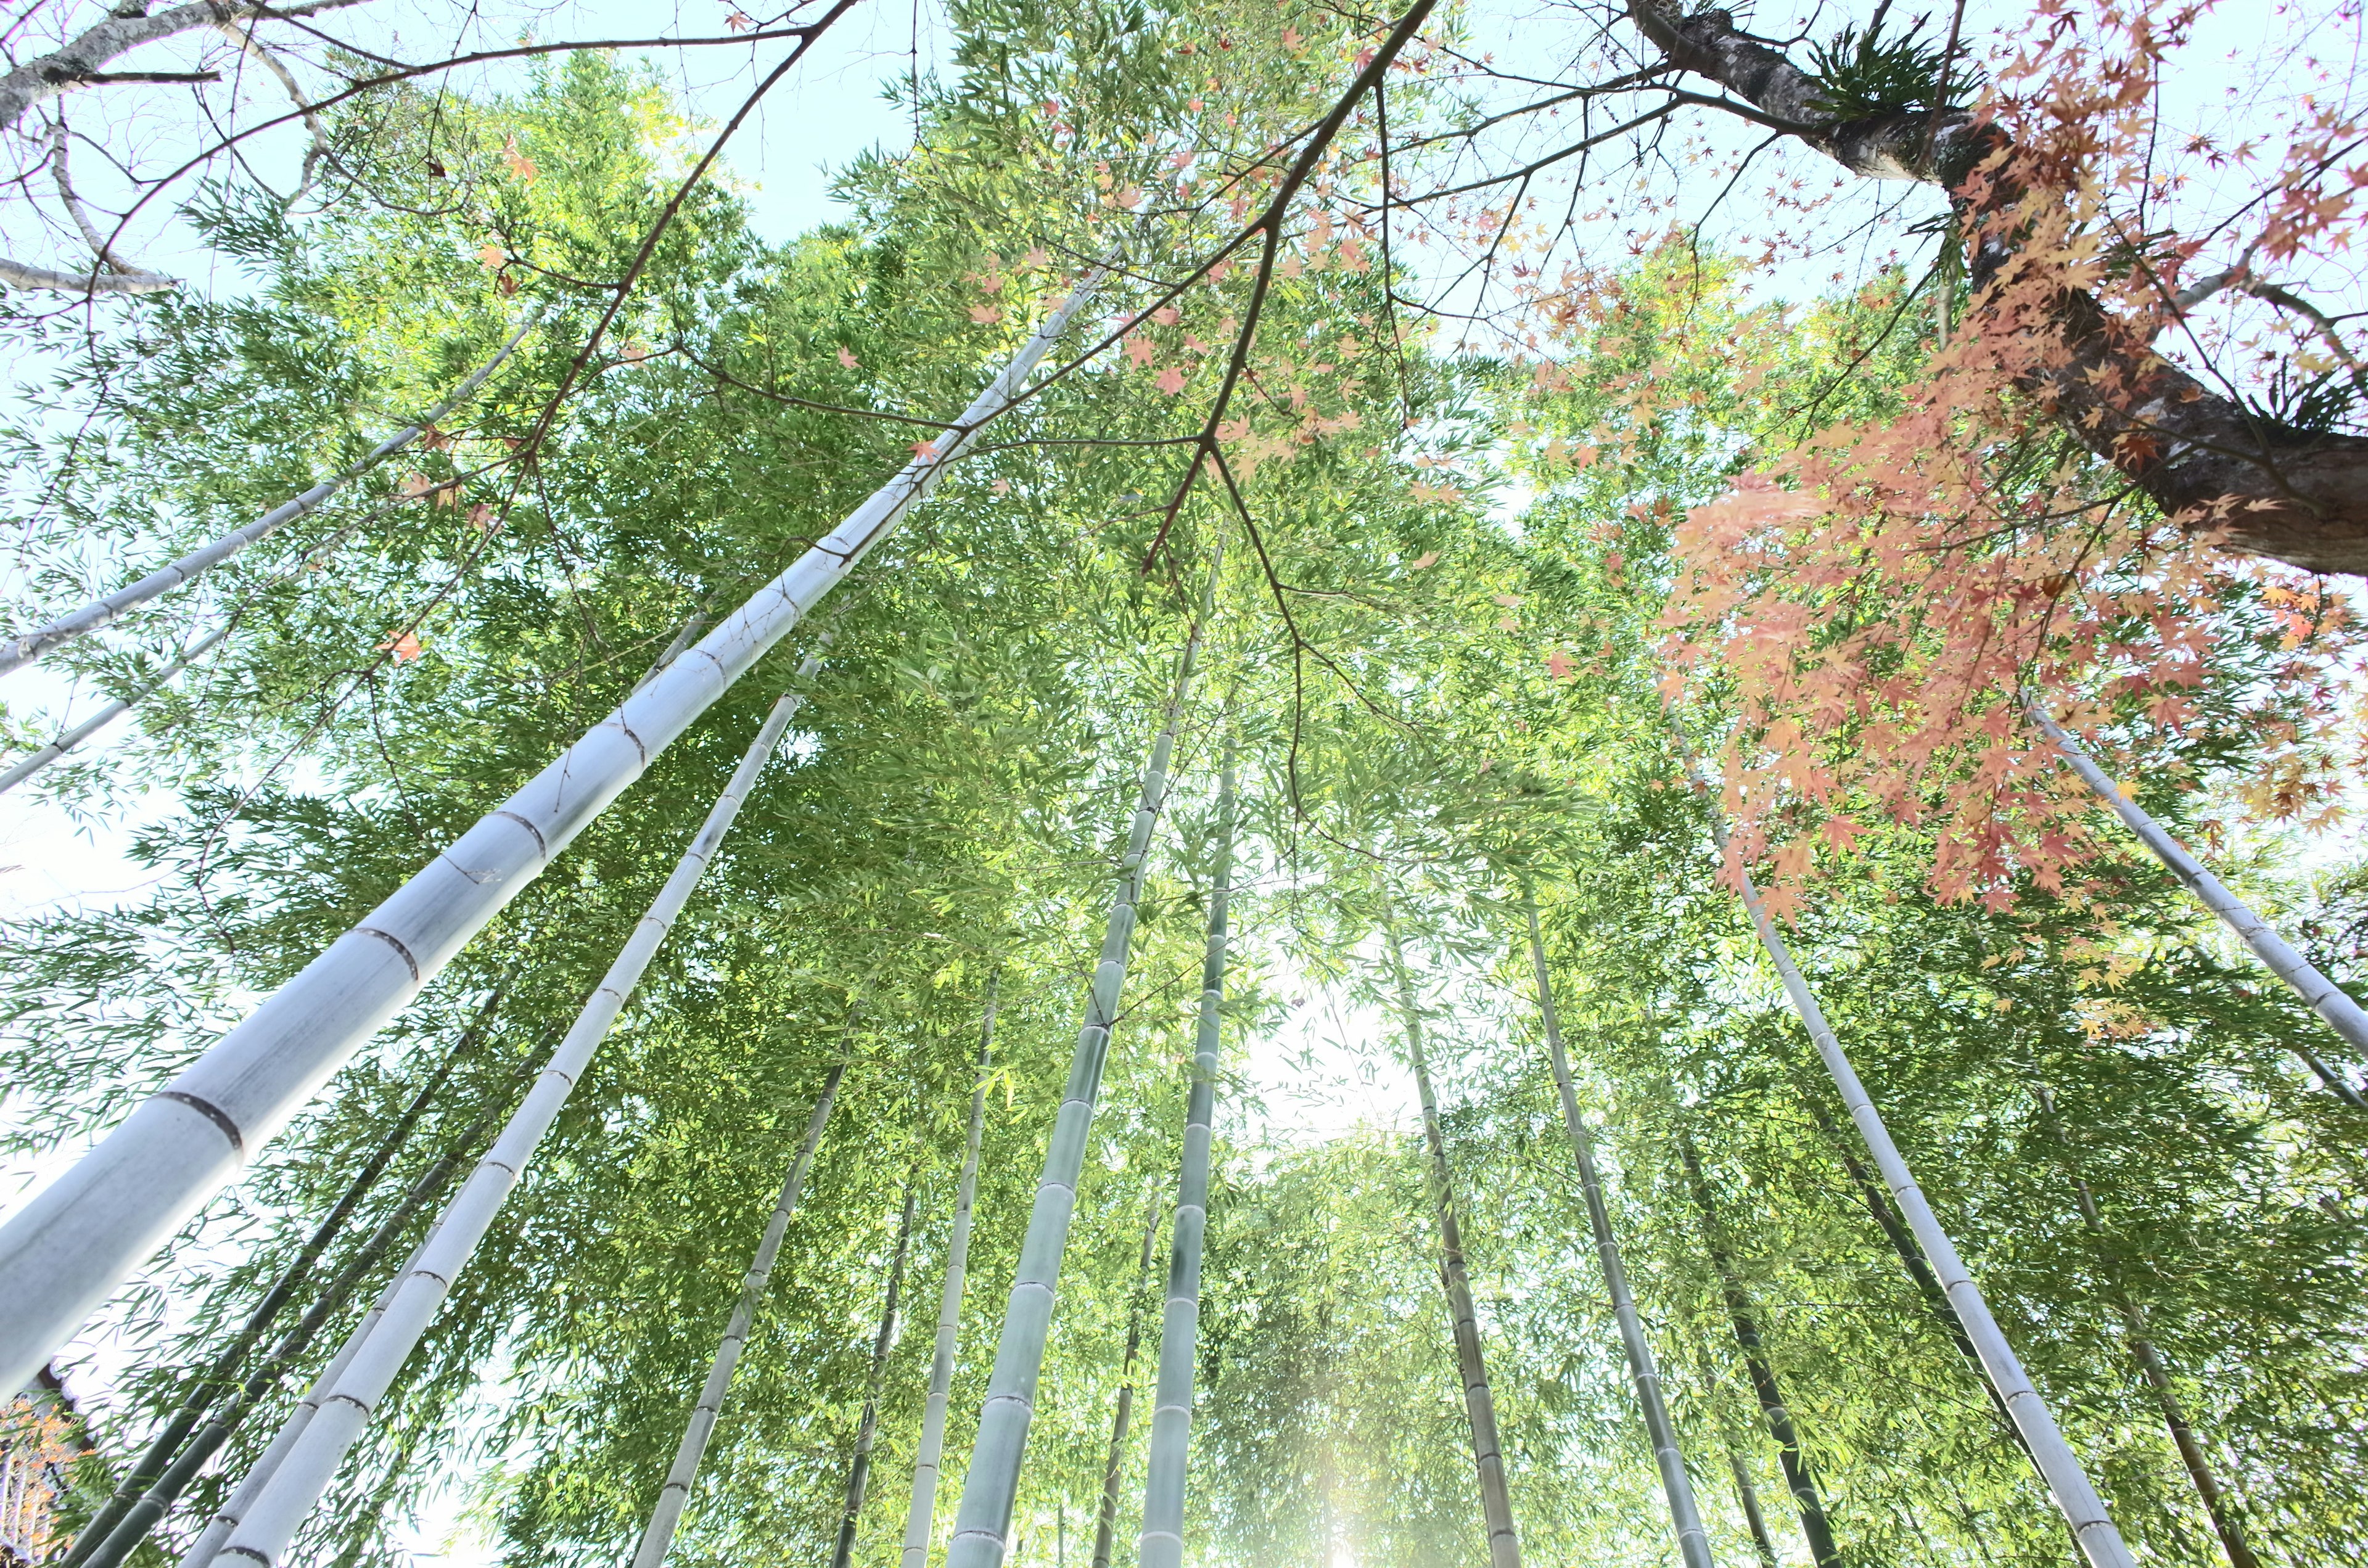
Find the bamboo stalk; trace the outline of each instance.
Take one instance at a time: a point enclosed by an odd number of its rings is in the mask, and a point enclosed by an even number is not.
[[[1947,1299],[2008,1409],[2039,1472],[2092,1568],[2135,1568],[2135,1562],[2087,1476],[1993,1317],[1945,1231],[1941,1227],[1769,915],[1749,874],[1739,872],[1741,896],[1750,919],[1889,1191],[1934,1270]],[[1713,835],[1724,848],[1725,825],[1713,816]]]
[[[711,861],[749,790],[800,704],[794,695],[778,700],[696,836],[505,1129],[450,1203],[432,1240],[402,1278],[378,1321],[221,1550],[272,1568],[326,1489],[556,1118]]]
[[[934,1506],[939,1476],[975,1198],[989,1065],[991,1060],[999,974],[990,973],[963,1159],[960,1175],[937,1325],[937,1337],[902,1551],[901,1568],[926,1568],[934,1521]]]
[[[828,1072],[801,1148],[783,1184],[742,1285],[742,1289],[634,1555],[634,1568],[658,1568],[667,1554],[755,1316],[833,1109],[847,1066],[844,1055]]]
[[[472,1048],[497,1009],[504,991],[497,987],[426,1083],[421,1086],[269,1291],[253,1310],[242,1330],[207,1369],[192,1379],[187,1395],[107,1503],[85,1526],[60,1568],[114,1568],[142,1540],[222,1441],[226,1439],[261,1388],[238,1392],[229,1420],[211,1423],[221,1434],[207,1432],[175,1463],[199,1420],[232,1383],[241,1366],[409,1137],[452,1070]],[[285,1344],[265,1358],[259,1372],[264,1381],[275,1376]],[[350,1290],[349,1267],[322,1294],[324,1301],[339,1296],[339,1280]]]
[[[1845,1137],[1816,1096],[1804,1091],[1802,1097],[1916,1287],[1929,1313],[1947,1333],[1984,1390],[2003,1432],[2029,1458],[2029,1451],[2007,1405],[1989,1376],[1941,1284],[1918,1248],[1914,1237],[1889,1201],[1880,1183],[1850,1149]]]
[[[64,731],[48,744],[0,773],[0,793],[6,792],[72,751],[130,710],[154,695],[228,636],[234,623],[227,621],[212,632],[186,647],[129,698],[112,701],[85,721]]]
[[[1128,1332],[1098,1507],[1091,1568],[1110,1568],[1118,1495],[1122,1478],[1126,1443],[1129,1435],[1135,1382],[1135,1369],[1142,1340],[1141,1298],[1149,1277],[1157,1230],[1156,1211],[1146,1218],[1142,1251],[1128,1315]]]
[[[1401,1007],[1409,1060],[1417,1081],[1429,1156],[1429,1173],[1441,1235],[1440,1276],[1450,1303],[1453,1340],[1479,1479],[1491,1568],[1520,1568],[1520,1551],[1502,1460],[1501,1443],[1467,1276],[1463,1241],[1443,1134],[1429,1069],[1418,1008],[1394,918],[1383,927]]]
[[[882,1393],[889,1358],[900,1327],[899,1307],[916,1208],[917,1167],[907,1174],[900,1219],[879,1331],[875,1339],[867,1384],[866,1399],[854,1447],[843,1513],[832,1560],[832,1568],[849,1568],[866,1493]]]
[[[1705,1528],[1664,1397],[1656,1364],[1634,1300],[1609,1214],[1591,1138],[1580,1114],[1559,1022],[1535,900],[1525,890],[1524,903],[1530,949],[1542,1023],[1565,1127],[1577,1166],[1592,1238],[1661,1480],[1682,1562],[1689,1568],[1713,1568]]]
[[[1795,1422],[1768,1360],[1751,1304],[1734,1268],[1731,1256],[1719,1238],[1716,1212],[1691,1131],[1679,1127],[1679,1150],[1689,1188],[1703,1227],[1705,1245],[1720,1282],[1722,1297],[1749,1380],[1771,1437],[1778,1446],[1780,1465],[1797,1508],[1813,1560],[1820,1568],[1839,1568],[1845,1560],[1836,1540],[1815,1474],[1802,1445]]]
[[[2108,1244],[2107,1233],[2090,1187],[2074,1165],[2051,1090],[2040,1085],[2035,1091],[2064,1161],[2083,1224],[2105,1265],[2115,1309],[2124,1324],[2131,1352],[2163,1416],[2168,1432],[2232,1568],[2259,1568],[2259,1561],[2228,1504],[2199,1439],[2169,1380],[2169,1372],[2150,1335],[2144,1312],[2130,1293],[2117,1261]]]
[[[537,323],[530,315],[489,360],[419,418],[381,440],[359,460],[267,512],[256,521],[198,548],[126,586],[0,644],[0,676],[6,676],[74,639],[111,623],[127,611],[149,602],[204,574],[290,522],[311,513],[351,482],[418,437],[478,389],[507,359]]]
[[[989,1385],[946,1560],[947,1568],[997,1568],[1004,1558],[1034,1405],[1056,1287],[1113,1023],[1126,976],[1152,828],[1164,804],[1177,730],[1213,602],[1222,562],[1220,551],[1212,561],[1201,607],[1185,642],[1164,719],[1144,773],[1126,846],[1120,859],[1101,949],[1007,1304]]]
[[[2359,1051],[2368,1051],[2368,1012],[2332,982],[2221,881],[2109,778],[2089,754],[2034,699],[2025,699],[2024,712],[2045,733],[2095,794],[2116,812],[2132,832],[2207,908],[2340,1037]],[[2354,1108],[2368,1110],[2368,1098],[2305,1048],[2295,1046],[2296,1051],[2334,1094]]]
[[[1093,293],[1099,274],[1078,286],[963,414],[959,436],[930,446],[827,536],[440,854],[128,1119],[0,1230],[0,1277],[15,1282],[10,1312],[0,1315],[0,1386],[19,1385],[124,1277],[235,1175],[248,1150],[261,1146],[385,1022],[715,699],[802,619],[930,490],[984,423],[1011,405],[1028,374]]]
[[[1236,747],[1230,736],[1224,750],[1217,808],[1218,835],[1212,863],[1201,991],[1167,1278],[1138,1558],[1140,1568],[1182,1568],[1183,1537],[1202,1262],[1206,1227],[1214,1098],[1222,1039],[1222,1009],[1229,942],[1229,911],[1236,807]]]

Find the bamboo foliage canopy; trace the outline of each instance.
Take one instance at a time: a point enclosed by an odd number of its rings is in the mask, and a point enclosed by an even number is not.
[[[900,474],[932,492],[643,768],[56,1346],[74,1418],[28,1397],[6,1452],[43,1453],[39,1562],[178,1559],[427,1232],[676,869],[784,692],[803,700],[730,833],[285,1561],[387,1564],[461,1509],[478,1551],[508,1568],[619,1562],[632,1552],[730,1322],[747,1334],[669,1548],[678,1565],[845,1560],[905,1567],[908,1510],[944,1553],[1019,1278],[1055,1277],[1024,1461],[991,1556],[1134,1563],[1154,1429],[1169,1466],[1189,1432],[1182,1560],[1195,1564],[2062,1563],[2082,1549],[1913,1206],[1929,1210],[2129,1549],[2229,1568],[2351,1561],[2368,1531],[2368,1072],[2331,1028],[2362,978],[2368,870],[2339,825],[2356,637],[2340,585],[2360,368],[2352,319],[2300,283],[2345,222],[2274,184],[2271,228],[2211,287],[2216,229],[2095,240],[2118,209],[2078,180],[2035,213],[2031,104],[2072,105],[2119,168],[2136,67],[1975,65],[1971,20],[1903,32],[1885,8],[1781,48],[1773,17],[1592,2],[1535,72],[1483,9],[966,0],[945,10],[946,51],[895,88],[914,141],[837,170],[838,217],[791,237],[761,233],[722,125],[700,123],[641,56],[750,45],[754,85],[807,67],[848,7],[804,5],[712,38],[491,41],[504,72],[440,77],[340,32],[342,10],[36,7],[51,44],[7,45],[25,206],[81,244],[113,97],[236,107],[301,135],[302,189],[217,161],[144,197],[217,266],[208,287],[141,267],[118,238],[0,267],[0,340],[24,367],[2,421],[11,636],[247,528],[201,573],[45,645],[0,690],[1,764],[52,748],[9,800],[120,826],[147,881],[13,919],[0,983],[0,1140],[27,1162],[118,1125],[663,668],[695,672],[703,642]],[[2315,512],[2180,501],[2128,366],[2226,371]],[[241,1414],[160,1524],[108,1558],[109,1495],[221,1367],[199,1403]],[[1922,1196],[1872,1156],[1739,897],[1746,875]],[[1757,214],[1826,226],[1815,267],[1714,215],[1805,168],[1913,188],[1873,215],[1772,194]],[[2335,994],[2317,1013],[2119,822],[2189,850]],[[965,1266],[933,1509],[911,1507],[950,1251]],[[1985,308],[2061,329],[2100,414],[2089,433]],[[2089,337],[2013,292],[2042,262],[2108,325]],[[1079,1049],[1098,951],[1124,970],[1114,1025]],[[1008,409],[961,423],[1066,298]],[[1069,1204],[1065,1248],[1021,1256],[1045,1205]],[[1180,1170],[1206,1214],[1168,1259]],[[230,1391],[311,1307],[250,1404]],[[2125,275],[2161,271],[2169,304],[2135,315]],[[2277,367],[2225,346],[2274,317]],[[1495,1481],[1475,1471],[1474,1415],[1494,1433]]]

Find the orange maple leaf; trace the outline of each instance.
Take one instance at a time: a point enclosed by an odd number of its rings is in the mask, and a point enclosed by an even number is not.
[[[378,651],[390,652],[396,663],[408,662],[419,658],[423,646],[415,632],[404,631],[377,644]]]
[[[1186,385],[1187,378],[1178,367],[1171,366],[1161,371],[1154,382],[1160,392],[1171,395],[1178,394]]]

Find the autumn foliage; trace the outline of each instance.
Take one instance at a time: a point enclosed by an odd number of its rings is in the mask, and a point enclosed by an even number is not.
[[[1720,742],[1731,870],[1763,864],[1774,905],[1788,909],[1817,863],[1848,855],[1868,827],[1885,819],[1931,834],[1934,892],[2003,906],[2027,885],[2054,892],[2101,846],[2096,803],[2024,716],[2023,702],[2043,703],[2136,790],[2191,789],[2208,769],[2214,738],[2243,733],[2257,750],[2237,792],[2255,817],[2318,825],[2332,820],[2354,704],[2347,672],[2362,633],[2346,595],[2324,579],[2226,550],[2231,502],[2165,515],[2129,476],[2174,437],[2115,409],[2145,406],[2166,363],[2151,350],[2248,379],[2255,402],[2339,369],[2317,339],[2255,340],[2242,366],[2233,330],[2204,322],[2205,302],[2237,306],[2247,268],[2340,250],[2368,164],[2345,173],[2339,158],[2361,141],[2357,119],[2311,108],[2246,212],[2242,260],[2206,288],[2205,241],[2157,228],[2172,181],[2156,135],[2160,67],[2194,17],[2157,6],[2082,10],[2049,4],[1982,107],[1992,150],[1958,184],[1959,243],[1975,262],[1968,307],[1892,417],[1833,425],[1763,462],[1718,502],[1692,509],[1676,533],[1679,574],[1664,619],[1668,693],[1712,702],[1727,716]],[[2186,151],[2200,167],[2237,168],[2257,153],[2198,142]]]

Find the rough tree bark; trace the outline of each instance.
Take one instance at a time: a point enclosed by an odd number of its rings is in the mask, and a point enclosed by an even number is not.
[[[2169,514],[2199,526],[2225,528],[2228,546],[2316,572],[2368,574],[2368,437],[2308,432],[2251,413],[2146,348],[2146,335],[2112,320],[2092,293],[2068,286],[2057,293],[2054,324],[2067,351],[2058,363],[2023,377],[2022,387],[2075,440],[2112,465]],[[1822,106],[1823,85],[1770,41],[1742,31],[1725,9],[1690,10],[1677,0],[1626,0],[1627,16],[1676,70],[1705,76],[1759,109],[1781,129],[1862,177],[1937,183],[1952,194],[1977,163],[2005,147],[2003,134],[1963,113],[1910,111],[1856,120],[1840,119]],[[1971,270],[1980,313],[1979,291],[2014,257],[2010,245],[1997,241],[1979,247]],[[2012,199],[2012,190],[1997,187],[1990,200]]]

